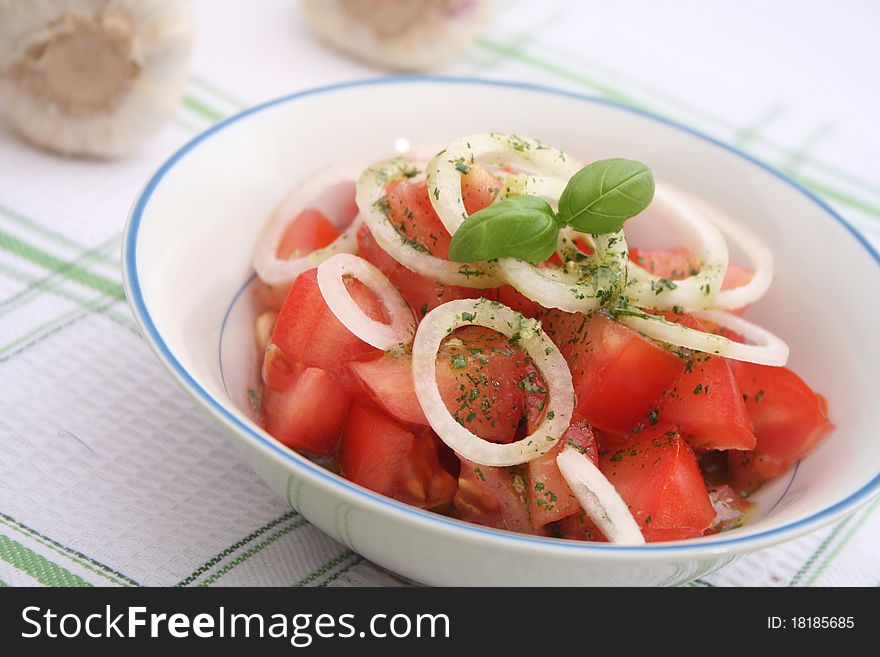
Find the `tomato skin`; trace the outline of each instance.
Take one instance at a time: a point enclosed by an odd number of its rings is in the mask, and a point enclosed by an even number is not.
[[[505,285],[497,288],[497,293],[498,301],[529,318],[535,318],[544,310],[542,306],[522,294],[513,287],[509,285]]]
[[[397,179],[386,185],[386,193],[390,211],[390,220],[401,236],[417,244],[429,253],[440,258],[447,259],[451,236],[430,203],[426,181],[413,182],[407,179]]]
[[[500,180],[484,167],[477,164],[469,164],[467,173],[462,174],[461,185],[462,197],[466,212],[470,215],[491,205],[502,185]]]
[[[659,416],[662,421],[676,425],[686,437],[692,448],[700,450],[753,450],[756,442],[743,398],[729,361],[720,357],[696,353],[689,360],[687,366],[665,395],[660,407]],[[670,320],[700,331],[709,330],[691,316],[668,315]]]
[[[276,256],[280,259],[299,257],[326,246],[333,242],[342,232],[319,210],[309,208],[304,210],[287,226],[276,251]]]
[[[527,400],[530,394],[546,396],[546,389],[542,380],[526,355],[499,333],[479,326],[467,326],[455,331],[450,338],[442,343],[437,356],[437,382],[441,397],[452,415],[466,428],[481,438],[492,442],[507,443],[515,439],[522,420],[527,417],[529,405]]]
[[[545,535],[545,530],[533,528],[529,516],[525,487],[527,483],[524,477],[511,469],[479,465],[461,457],[461,465],[458,490],[453,500],[459,519],[486,526],[522,533]]]
[[[493,290],[481,290],[445,285],[412,271],[396,261],[378,245],[367,227],[362,225],[357,234],[359,256],[370,262],[383,272],[401,293],[419,320],[426,314],[438,306],[449,301],[458,299],[487,297],[494,300],[497,296]]]
[[[747,407],[757,441],[754,452],[729,454],[729,466],[734,487],[741,492],[753,492],[765,481],[784,473],[799,460],[807,456],[833,431],[835,425],[828,419],[826,399],[815,392],[791,370],[783,367],[774,367],[737,362],[733,368]]]
[[[377,359],[366,361],[355,361],[349,364],[355,380],[359,382],[364,394],[377,405],[399,422],[427,427],[428,423],[414,390],[411,357],[407,354],[398,354],[387,352]]]
[[[589,426],[585,421],[571,424],[553,448],[539,458],[529,461],[527,465],[529,475],[528,480],[529,509],[532,526],[538,528],[581,511],[580,504],[571,492],[556,463],[556,458],[570,443],[581,451],[598,467],[598,452],[595,439]]]
[[[554,525],[554,529],[558,532],[559,537],[571,540],[577,540],[595,542],[607,542],[607,539],[598,527],[584,511],[569,515],[559,521]]]
[[[716,515],[692,449],[678,433],[668,425],[660,424],[655,427],[630,436],[617,451],[600,454],[600,469],[615,487],[632,512],[646,540],[650,542],[678,540],[700,536],[713,524]]]
[[[438,456],[436,438],[431,432],[421,431],[414,433],[392,419],[382,411],[355,401],[352,405],[341,440],[338,458],[341,474],[347,479],[376,492],[418,507],[432,508],[449,503],[458,488],[454,477],[441,466]]]
[[[317,284],[317,270],[313,269],[299,274],[280,310],[271,341],[278,346],[291,361],[309,367],[321,367],[345,383],[348,375],[347,363],[355,359],[379,355],[380,351],[356,337],[339,321],[326,304]],[[348,287],[350,294],[367,315],[378,321],[384,321],[384,311],[377,297],[355,279]]]
[[[543,315],[542,322],[546,331],[562,353],[570,367],[577,400],[576,415],[587,419],[591,425],[610,432],[626,433],[635,426],[653,409],[684,367],[682,360],[672,353],[647,340],[634,331],[597,313],[588,319],[582,315],[551,310]]]
[[[267,386],[263,388],[262,405],[265,430],[288,447],[321,456],[329,456],[336,450],[349,410],[350,396],[334,378],[320,368],[310,367],[304,369],[282,390]]]

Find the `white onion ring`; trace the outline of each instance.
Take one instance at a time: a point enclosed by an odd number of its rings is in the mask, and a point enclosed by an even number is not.
[[[317,281],[319,289],[330,310],[347,329],[361,340],[379,349],[385,350],[411,342],[415,329],[415,319],[409,306],[398,290],[378,268],[362,258],[349,254],[336,254],[319,265],[317,269]],[[366,315],[351,296],[344,282],[345,274],[354,277],[377,295],[390,317],[390,324],[379,323]]]
[[[385,186],[391,181],[422,169],[416,161],[398,157],[375,164],[362,173],[357,182],[356,200],[360,213],[380,247],[398,262],[415,272],[444,284],[480,289],[495,287],[504,284],[492,263],[460,263],[442,259],[413,247],[397,230],[381,208],[381,202],[386,196]]]
[[[729,257],[726,242],[717,227],[702,216],[693,205],[674,188],[658,181],[655,188],[655,194],[650,209],[657,217],[679,234],[690,251],[699,259],[701,264],[699,272],[685,279],[673,281],[657,276],[630,260],[627,265],[629,280],[626,292],[632,304],[639,307],[657,310],[671,310],[677,306],[685,313],[715,307],[715,300],[720,290],[727,269]]]
[[[674,345],[705,353],[715,354],[729,359],[771,366],[782,366],[786,364],[789,354],[788,345],[777,336],[763,328],[743,318],[723,311],[708,310],[694,313],[695,317],[709,321],[740,334],[745,340],[749,340],[752,344],[739,343],[718,335],[689,328],[677,323],[670,322],[661,317],[642,313],[630,315],[618,314],[617,320],[648,337]]]
[[[630,545],[645,545],[645,539],[636,521],[628,507],[612,484],[590,460],[587,456],[571,446],[567,446],[557,457],[556,461],[562,475],[578,502],[611,543]]]
[[[462,173],[457,166],[479,163],[494,166],[509,166],[568,181],[584,165],[558,149],[550,147],[536,140],[500,133],[483,133],[457,139],[451,143],[428,163],[426,170],[430,201],[449,233],[453,235],[467,217],[461,190]]]
[[[277,255],[277,250],[287,227],[301,212],[310,207],[312,203],[329,189],[344,183],[355,181],[364,169],[364,163],[350,163],[324,169],[306,179],[288,194],[273,212],[256,243],[253,256],[253,266],[262,281],[270,285],[278,285],[292,283],[300,273],[314,267],[336,253],[355,253],[357,249],[356,234],[362,222],[360,215],[356,216],[350,225],[329,245],[298,258],[281,260]]]
[[[553,447],[569,425],[574,407],[574,392],[569,368],[564,358],[537,321],[528,319],[502,304],[484,299],[462,299],[448,302],[439,306],[427,314],[418,326],[412,350],[412,361],[414,388],[421,407],[431,427],[448,446],[466,459],[486,466],[511,466],[529,461],[540,456]],[[447,408],[440,394],[436,379],[436,359],[442,340],[458,327],[476,325],[493,329],[509,338],[519,333],[519,344],[531,358],[543,377],[549,393],[545,418],[533,433],[518,441],[507,444],[492,443],[482,439],[457,422]],[[465,320],[464,313],[471,313]]]
[[[774,260],[773,253],[766,243],[752,231],[715,207],[695,197],[688,197],[687,201],[696,205],[709,221],[713,224],[729,239],[738,245],[745,254],[754,273],[749,282],[733,289],[721,290],[715,296],[712,307],[719,309],[734,309],[741,308],[758,300],[768,291],[774,276]],[[683,197],[687,196],[682,191],[675,191]]]
[[[556,308],[569,312],[590,313],[597,309],[603,301],[612,298],[626,283],[626,263],[628,259],[628,248],[623,232],[599,235],[594,238],[595,252],[589,255],[581,253],[571,242],[565,232],[560,231],[557,251],[567,263],[560,269],[538,267],[526,262],[511,258],[498,259],[498,270],[507,282],[528,298],[547,308]]]

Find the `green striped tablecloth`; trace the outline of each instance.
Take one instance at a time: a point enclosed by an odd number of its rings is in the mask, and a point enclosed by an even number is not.
[[[199,34],[186,98],[173,124],[136,157],[118,162],[82,162],[48,156],[21,143],[3,128],[0,134],[0,585],[286,585],[315,586],[394,585],[402,583],[320,533],[270,492],[239,459],[231,441],[172,382],[141,339],[124,302],[118,263],[120,234],[129,206],[146,179],[169,154],[199,131],[253,103],[309,86],[378,74],[321,49],[306,32],[293,1],[277,0],[252,5],[218,0],[198,4]],[[837,9],[835,34],[828,34],[825,14],[796,3],[671,3],[629,2],[541,2],[498,0],[498,15],[484,37],[447,73],[536,81],[620,100],[661,113],[728,141],[780,168],[826,199],[876,243],[880,237],[880,134],[876,127],[877,86],[864,84],[876,74],[858,49],[875,38],[870,26],[880,23],[878,6],[855,2]],[[880,580],[880,560],[876,555],[880,518],[877,501],[836,525],[787,544],[746,556],[697,585],[876,585]]]

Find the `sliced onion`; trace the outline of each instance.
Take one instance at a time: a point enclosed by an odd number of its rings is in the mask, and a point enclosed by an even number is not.
[[[649,337],[669,344],[705,353],[715,354],[726,358],[764,365],[783,366],[787,361],[789,354],[788,345],[777,336],[763,328],[743,318],[723,311],[713,310],[694,313],[697,318],[707,320],[737,333],[752,344],[739,343],[718,335],[689,328],[677,323],[669,322],[662,317],[645,314],[617,316],[620,322]]]
[[[503,133],[482,133],[455,140],[429,162],[426,171],[430,200],[439,217],[450,234],[454,234],[467,217],[461,190],[462,166],[477,163],[493,166],[506,166],[537,174],[567,181],[584,165],[560,150],[548,146],[536,140]]]
[[[415,272],[444,284],[481,289],[503,285],[492,263],[459,263],[436,257],[416,247],[397,231],[383,209],[382,202],[386,195],[385,188],[388,183],[396,178],[409,177],[423,168],[417,161],[399,157],[378,163],[364,171],[358,180],[356,198],[360,213],[380,247],[398,262]]]
[[[719,290],[711,307],[721,309],[732,309],[741,308],[758,300],[768,291],[774,276],[774,260],[773,253],[766,243],[752,231],[715,207],[693,197],[687,197],[683,192],[675,191],[698,208],[710,222],[720,229],[724,236],[739,246],[748,259],[750,265],[754,272],[750,281],[742,286],[727,290]]]
[[[562,179],[524,174],[511,174],[505,181],[503,192],[503,198],[515,195],[528,195],[543,199],[553,207],[555,212],[558,208],[558,202],[568,182]]]
[[[628,507],[612,484],[590,460],[587,456],[571,446],[567,446],[557,457],[556,461],[560,471],[581,506],[611,543],[631,545],[644,545],[645,540],[634,517]]]
[[[626,263],[628,259],[628,250],[625,235],[621,232],[599,235],[594,238],[595,252],[588,255],[581,252],[573,245],[565,233],[561,232],[557,251],[567,262],[561,269],[539,267],[513,258],[498,259],[498,270],[507,282],[525,296],[547,308],[556,308],[569,312],[589,313],[597,309],[602,302],[614,297],[626,283]]]
[[[439,306],[427,314],[419,324],[412,350],[412,363],[415,393],[431,427],[448,446],[463,457],[479,464],[490,466],[509,466],[524,463],[540,456],[553,447],[569,425],[574,405],[574,394],[569,367],[560,352],[542,329],[539,322],[525,318],[505,305],[484,299],[462,299],[448,302]],[[545,418],[533,433],[518,441],[508,444],[497,444],[482,439],[457,422],[447,408],[440,394],[436,379],[436,359],[442,340],[460,326],[477,325],[493,329],[509,338],[519,335],[518,344],[531,358],[540,372],[549,391]]]
[[[337,319],[352,333],[365,342],[379,349],[385,350],[411,342],[415,328],[415,319],[409,306],[398,290],[378,268],[362,258],[349,254],[336,254],[317,267],[317,283],[324,300]],[[356,278],[377,295],[390,317],[390,325],[378,322],[367,316],[350,295],[344,281],[346,275]]]
[[[332,193],[334,188],[355,182],[365,167],[364,163],[351,163],[321,170],[304,181],[289,193],[275,209],[256,244],[253,256],[253,266],[262,281],[270,285],[281,285],[293,282],[300,273],[317,265],[336,253],[355,253],[357,249],[356,234],[362,222],[359,214],[353,221],[330,245],[297,258],[284,259],[277,257],[277,250],[288,226],[301,212],[312,206],[319,197],[325,196],[330,204],[341,195]]]
[[[626,292],[633,304],[639,307],[657,310],[671,310],[677,306],[685,313],[713,307],[727,269],[729,256],[725,240],[718,228],[704,217],[700,211],[674,188],[658,181],[655,190],[655,195],[650,207],[651,211],[680,237],[688,248],[700,261],[700,272],[682,280],[670,281],[654,275],[633,261],[628,262],[629,280]]]

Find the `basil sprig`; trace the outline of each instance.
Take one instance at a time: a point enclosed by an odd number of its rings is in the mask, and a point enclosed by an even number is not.
[[[532,196],[514,196],[503,200],[471,215],[456,232],[450,244],[449,255],[451,260],[459,262],[472,262],[503,257],[513,257],[533,263],[541,262],[551,256],[557,245],[558,226],[552,209],[546,201]]]
[[[529,195],[511,196],[469,216],[455,233],[450,244],[449,258],[458,262],[471,262],[502,257],[514,257],[534,264],[548,259],[556,249],[558,230],[567,225],[582,233],[599,234],[619,231],[626,220],[642,212],[652,201],[655,188],[652,172],[644,163],[616,158],[592,162],[572,176],[559,199],[559,211],[555,214],[545,201]]]

